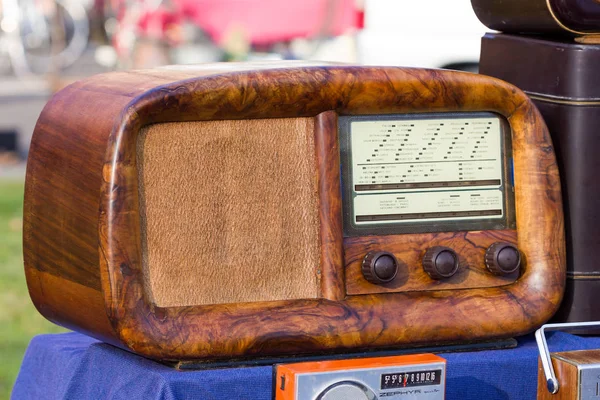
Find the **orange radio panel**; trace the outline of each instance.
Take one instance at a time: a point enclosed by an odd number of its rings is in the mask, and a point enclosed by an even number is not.
[[[54,95],[42,112],[33,135],[27,170],[24,217],[24,262],[30,294],[39,311],[50,320],[150,358],[165,360],[204,360],[382,348],[502,338],[533,331],[553,314],[562,299],[565,277],[563,222],[559,179],[553,147],[544,122],[529,98],[513,86],[493,78],[460,72],[385,67],[315,66],[292,64],[224,64],[109,73],[76,82]]]
[[[411,398],[417,400],[445,400],[446,360],[433,354],[419,354],[385,357],[281,364],[275,367],[275,400],[363,400]]]

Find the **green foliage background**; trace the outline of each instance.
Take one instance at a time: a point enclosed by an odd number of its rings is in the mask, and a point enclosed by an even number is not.
[[[29,297],[23,271],[22,244],[23,183],[16,181],[0,181],[0,399],[9,399],[12,386],[17,376],[24,353],[31,338],[39,333],[63,332],[63,329],[45,320],[35,309]]]

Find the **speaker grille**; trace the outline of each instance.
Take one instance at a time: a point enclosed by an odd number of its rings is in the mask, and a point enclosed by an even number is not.
[[[139,135],[137,146],[143,262],[146,291],[157,306],[166,307],[310,298],[319,297],[319,283],[316,273],[320,259],[319,224],[314,137],[314,120],[310,118],[190,122],[156,124],[143,128]]]

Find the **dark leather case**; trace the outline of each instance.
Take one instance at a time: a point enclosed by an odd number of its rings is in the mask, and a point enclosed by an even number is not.
[[[600,33],[600,2],[595,0],[471,0],[475,13],[482,23],[492,29],[512,33],[553,33],[577,35],[585,34]]]
[[[554,143],[560,169],[565,219],[568,270],[566,292],[561,308],[554,317],[555,321],[577,321],[600,320],[600,261],[596,252],[600,251],[600,45],[578,44],[570,40],[552,40],[534,37],[487,33],[483,38],[480,65],[480,72],[509,82],[521,88],[532,98],[546,121]]]

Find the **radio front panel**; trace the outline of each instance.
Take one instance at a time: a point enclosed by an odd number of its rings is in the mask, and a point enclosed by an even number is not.
[[[319,221],[315,162],[314,117],[154,124],[141,130],[137,143],[138,187],[145,291],[155,306],[162,307],[189,306],[320,298]],[[502,117],[489,113],[440,113],[363,116],[330,116],[337,121],[342,182],[343,216],[345,237],[344,248],[346,295],[491,287],[509,284],[518,278],[519,270],[500,275],[492,273],[485,265],[485,251],[497,241],[517,247],[514,213],[514,189],[509,125]],[[371,282],[363,270],[365,259],[371,252],[387,252],[397,260],[395,277],[387,282]],[[425,253],[436,246],[457,259],[456,271],[450,276],[432,277],[423,263]],[[270,136],[260,135],[264,131],[272,132]],[[265,224],[276,218],[276,224]]]

